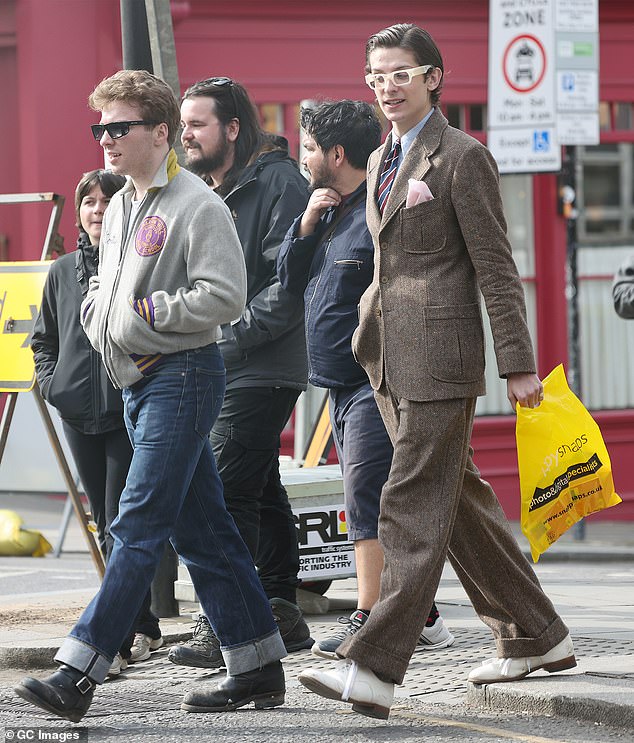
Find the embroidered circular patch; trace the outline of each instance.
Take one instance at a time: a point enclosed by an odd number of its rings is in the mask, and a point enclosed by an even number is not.
[[[159,252],[165,244],[167,233],[166,223],[159,216],[148,216],[142,222],[137,232],[135,242],[135,248],[137,253],[142,256],[150,256]]]

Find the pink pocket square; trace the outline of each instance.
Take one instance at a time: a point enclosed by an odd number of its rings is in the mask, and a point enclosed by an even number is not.
[[[426,183],[423,181],[418,181],[414,179],[408,179],[408,191],[406,201],[406,208],[408,208],[433,199],[434,197]]]

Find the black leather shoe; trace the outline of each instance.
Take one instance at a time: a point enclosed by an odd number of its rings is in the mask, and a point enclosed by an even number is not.
[[[230,711],[246,705],[253,701],[256,709],[266,709],[275,707],[283,704],[285,696],[285,680],[283,668],[280,660],[262,667],[242,674],[226,677],[223,681],[207,690],[199,690],[188,692],[185,696],[181,705],[182,710],[190,712],[217,712]]]
[[[27,676],[14,690],[21,698],[51,713],[74,722],[79,722],[89,709],[96,684],[83,673],[67,665],[61,665],[58,670],[46,679],[40,680]]]
[[[281,598],[272,598],[269,602],[271,606],[272,612],[279,631],[287,652],[289,653],[304,649],[309,649],[313,646],[314,642],[310,635],[310,630],[304,619],[300,607]]]

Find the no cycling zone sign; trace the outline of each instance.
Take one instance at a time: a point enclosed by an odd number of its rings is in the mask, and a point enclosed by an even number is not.
[[[555,42],[552,0],[490,0],[488,107],[489,119],[488,146],[496,159],[500,173],[558,171],[561,166],[560,147],[556,143],[555,120],[555,92],[553,75]]]
[[[561,144],[597,144],[599,140],[598,97],[598,0],[490,0],[489,13],[488,135],[487,144],[497,162],[500,173],[524,173],[560,171],[561,166]]]
[[[547,66],[546,51],[538,38],[529,34],[515,36],[507,45],[504,52],[502,66],[504,79],[509,88],[519,93],[528,93],[538,88],[543,81]]]

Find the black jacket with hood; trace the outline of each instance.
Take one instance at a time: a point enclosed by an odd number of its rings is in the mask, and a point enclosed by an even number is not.
[[[243,249],[247,271],[247,304],[242,316],[234,323],[222,327],[223,338],[219,343],[227,371],[227,388],[268,386],[305,389],[307,380],[307,361],[304,334],[304,312],[302,298],[292,295],[281,286],[276,274],[276,259],[285,234],[294,220],[306,207],[309,193],[307,181],[301,174],[296,162],[288,155],[288,148],[278,148],[262,153],[242,171],[235,185],[224,198],[232,214]]]
[[[114,388],[108,378],[100,356],[92,346],[79,322],[80,305],[87,291],[89,278],[97,272],[98,246],[91,245],[85,232],[81,232],[76,251],[59,257],[51,266],[45,284],[41,309],[35,324],[31,345],[34,355],[37,380],[44,399],[57,409],[64,421],[81,434],[98,434],[124,427],[121,391]]]

